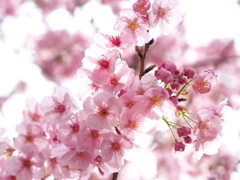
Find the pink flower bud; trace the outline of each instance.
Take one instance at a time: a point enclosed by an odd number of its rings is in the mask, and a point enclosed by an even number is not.
[[[184,144],[181,142],[176,141],[174,147],[175,151],[178,151],[183,152],[185,149],[185,144]]]
[[[191,137],[187,136],[185,137],[184,138],[184,142],[188,144],[191,144],[192,142],[192,141]]]
[[[179,137],[185,136],[189,136],[187,135],[191,134],[191,129],[188,127],[180,127],[182,128],[178,128],[177,131]]]
[[[195,74],[194,70],[187,68],[183,70],[183,75],[187,77],[188,79],[192,79],[193,78]]]
[[[174,90],[178,90],[180,87],[179,83],[175,82],[174,82],[170,84],[171,88]]]
[[[178,79],[179,84],[183,85],[184,84],[187,82],[186,78],[181,75],[180,75],[177,77]]]
[[[159,69],[155,71],[155,76],[160,79],[165,83],[169,83],[173,81],[173,77],[170,71],[167,70],[163,68]]]
[[[171,72],[171,73],[175,73],[177,70],[177,68],[175,64],[171,62],[167,62],[169,63],[163,63],[162,66],[163,68]]]

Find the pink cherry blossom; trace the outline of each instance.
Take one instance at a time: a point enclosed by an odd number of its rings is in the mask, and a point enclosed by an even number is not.
[[[203,154],[212,155],[217,153],[219,148],[220,148],[220,144],[218,140],[208,141],[203,141],[199,139],[200,140],[197,140],[193,142],[194,144],[195,151],[193,155],[193,157],[199,160],[200,160],[203,155]]]
[[[137,0],[137,2],[135,2],[132,6],[134,11],[142,15],[145,15],[150,8],[151,4],[150,4],[149,0]]]
[[[46,97],[42,100],[41,105],[41,109],[43,113],[43,121],[47,122],[51,124],[60,124],[65,122],[69,120],[70,116],[72,115],[71,108],[71,102],[69,90],[65,87],[61,86],[60,87],[56,87],[53,92],[51,97]]]
[[[100,84],[100,85],[105,84],[108,79],[115,69],[115,63],[117,59],[117,55],[109,51],[106,51],[98,46],[93,46],[91,47],[85,51],[85,56],[82,61],[83,61],[83,65],[82,70],[86,70],[84,71],[88,73],[86,73],[92,81],[93,83]]]
[[[176,25],[182,21],[182,12],[177,8],[178,2],[177,0],[155,0],[152,6],[152,9],[149,14],[149,21],[152,27],[156,27],[159,23],[160,25],[160,27],[163,34],[166,35],[168,34],[172,27],[172,26]]]
[[[40,106],[40,105],[35,98],[30,98],[26,101],[26,105],[28,110],[25,110],[23,111],[24,121],[32,123],[35,123],[40,124],[42,120],[42,116],[43,116]]]
[[[74,115],[74,117],[69,120],[68,123],[60,124],[57,130],[56,134],[58,139],[63,143],[69,147],[75,147],[75,146],[79,141],[81,134],[81,132],[80,132],[82,120],[81,115],[82,114],[78,113]]]
[[[221,102],[217,105],[211,105],[213,106],[208,109],[210,110],[214,113],[213,114],[217,116],[223,120],[224,120],[225,116],[232,112],[232,108],[226,104],[229,104],[227,103],[228,99],[225,99],[225,100]]]
[[[44,159],[41,153],[37,152],[33,149],[27,145],[25,145],[22,149],[21,153],[17,156],[12,156],[6,160],[5,165],[5,167],[7,174],[12,175],[17,177],[17,180],[19,180],[34,179],[32,178],[38,179],[42,178],[44,173],[43,167],[44,163]]]
[[[121,106],[120,101],[111,94],[106,92],[103,92],[98,94],[93,98],[87,98],[87,100],[83,103],[84,111],[89,115],[87,119],[87,122],[90,127],[96,129],[110,129],[117,124],[117,120],[120,114],[122,109]]]
[[[166,107],[171,108],[168,102],[169,94],[167,90],[161,87],[157,87],[155,88],[151,88],[147,90],[144,94],[144,98],[141,107],[142,105],[142,111],[143,115],[148,117],[152,119],[158,119],[163,115],[165,106]]]
[[[63,166],[69,166],[69,168],[81,171],[82,172],[86,171],[90,168],[91,169],[94,167],[90,164],[92,163],[95,156],[94,154],[95,154],[93,150],[91,149],[83,149],[79,147],[75,147],[77,148],[68,149],[70,150],[68,151],[59,158],[59,163]]]
[[[122,95],[121,95],[119,99],[122,101],[123,107],[124,108],[131,109],[137,102],[141,100],[141,95],[138,95],[134,92],[136,91],[128,91],[126,92]]]
[[[193,85],[192,86],[193,90],[197,93],[203,94],[208,92],[210,91],[212,86],[216,84],[216,80],[217,76],[212,70],[207,70],[209,71],[206,71],[197,75],[196,80],[195,80]]]
[[[143,132],[144,128],[144,124],[145,118],[139,111],[138,107],[136,108],[132,107],[131,110],[127,111],[123,114],[121,118],[120,129],[121,133],[131,140],[134,140],[135,138],[138,134]]]
[[[111,133],[102,134],[104,139],[101,145],[101,152],[103,160],[112,167],[116,168],[120,168],[124,164],[123,157],[125,153],[124,151],[126,150],[130,150],[132,147],[132,143],[124,136]]]
[[[140,80],[138,76],[135,76],[134,81],[133,79],[133,84],[128,88],[126,88],[134,91],[135,91],[137,95],[143,95],[149,88],[153,88],[157,86],[158,82],[157,78],[153,75],[153,74],[149,73],[145,75],[144,75]]]
[[[204,110],[199,111],[197,114],[196,118],[198,122],[196,126],[194,128],[194,132],[198,138],[199,139],[202,141],[211,141],[217,138],[218,135],[221,135],[222,125],[221,125],[222,123],[220,118],[216,116],[214,116],[213,112],[208,110],[202,109]]]
[[[119,31],[120,31],[120,33],[119,37],[121,38],[122,42],[126,43],[130,45],[135,44],[139,46],[141,46],[148,42],[149,40],[149,36],[147,31],[149,28],[148,20],[143,17],[141,17],[131,9],[123,9],[120,13],[120,17],[117,21],[114,27],[114,30]]]
[[[67,166],[61,166],[58,162],[58,158],[54,157],[52,158],[51,158],[47,161],[48,165],[47,167],[47,171],[57,179],[70,178],[74,178],[79,177],[79,172],[80,171],[71,169]]]
[[[101,34],[96,34],[94,37],[94,39],[95,43],[101,47],[101,48],[112,51],[113,52],[120,53],[129,46],[126,45],[128,44],[124,44],[118,35],[114,36],[112,36],[100,33]]]
[[[20,134],[18,136],[14,141],[14,146],[19,149],[26,145],[31,145],[28,147],[31,147],[33,149],[40,151],[47,147],[48,145],[48,140],[47,140],[43,130],[39,125],[28,123],[22,122],[22,123],[17,125],[16,127],[16,131]]]
[[[105,85],[103,86],[103,90],[106,91],[107,91],[115,95],[116,94],[118,94],[122,88],[126,86],[130,86],[132,83],[135,76],[135,75],[131,69],[129,67],[125,61],[116,62],[114,74],[110,76],[110,77]]]

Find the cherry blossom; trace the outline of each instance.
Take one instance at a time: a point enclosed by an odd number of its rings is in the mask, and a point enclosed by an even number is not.
[[[61,86],[54,89],[54,92],[53,92],[51,97],[46,97],[42,100],[41,105],[41,109],[43,113],[43,121],[53,124],[62,123],[68,121],[68,120],[72,114],[71,109],[71,101],[68,89],[65,87]]]
[[[120,13],[113,28],[117,33],[110,34],[101,32],[96,28],[93,44],[89,46],[89,38],[81,33],[71,33],[66,30],[53,31],[50,27],[43,36],[33,37],[33,57],[35,64],[41,68],[43,75],[55,85],[53,93],[45,97],[39,102],[34,98],[28,98],[26,102],[22,120],[16,127],[16,135],[13,139],[2,137],[4,130],[0,128],[0,179],[12,179],[23,180],[52,178],[57,179],[77,179],[81,180],[90,179],[172,179],[191,178],[210,179],[209,172],[214,168],[230,172],[227,167],[220,167],[221,159],[201,166],[203,161],[211,159],[203,154],[211,155],[217,153],[220,145],[225,118],[230,110],[230,105],[233,100],[226,99],[217,105],[209,105],[205,103],[206,98],[215,102],[220,100],[224,95],[220,96],[213,91],[214,97],[200,95],[211,91],[216,82],[217,75],[210,69],[217,69],[217,65],[206,71],[198,67],[198,63],[189,65],[187,61],[186,52],[190,47],[185,38],[183,22],[179,27],[178,31],[170,33],[170,29],[182,21],[182,13],[178,8],[178,0],[136,0],[130,8],[120,10],[120,0],[114,1],[105,0],[100,3],[110,5],[115,13]],[[60,7],[68,10],[74,17],[79,12],[77,8],[87,2],[72,0],[68,2],[64,0],[47,2],[41,0],[33,2],[42,10],[44,24],[48,14]],[[148,177],[144,176],[146,164],[142,172],[140,165],[135,165],[133,161],[145,158],[153,160],[149,167],[156,170]],[[0,107],[14,94],[25,90],[25,83],[21,82],[9,95],[0,98]],[[159,24],[163,35],[171,33],[167,37],[161,35],[150,40],[150,32]],[[233,44],[229,43],[222,56],[229,55],[227,51],[231,49],[231,55],[236,55]],[[200,100],[207,106],[202,108],[197,96],[205,98]],[[202,161],[191,160],[192,156],[198,159],[202,157]],[[204,49],[195,49],[200,53]],[[134,170],[128,167],[134,164]],[[77,71],[78,78],[73,78]],[[135,169],[139,169],[135,177]],[[71,79],[74,87],[67,78]],[[93,18],[91,25],[95,23]],[[218,56],[220,52],[217,47]]]
[[[150,4],[149,0],[139,0],[132,5],[134,11],[142,15],[145,15],[150,8],[151,4]]]
[[[155,88],[151,88],[147,90],[144,94],[144,98],[142,106],[142,111],[143,115],[148,117],[152,119],[157,119],[161,117],[164,113],[164,108],[166,107],[170,108],[170,106],[167,99],[169,98],[169,94],[166,89],[165,89],[161,87],[157,87]]]
[[[222,123],[220,119],[218,117],[214,116],[212,112],[207,110],[203,110],[199,111],[196,117],[196,118],[198,122],[194,129],[194,133],[197,133],[198,137],[199,138],[204,141],[210,141],[215,139],[222,129]]]
[[[207,70],[209,71],[206,71],[197,75],[196,80],[195,80],[193,85],[192,86],[192,87],[196,93],[200,93],[203,94],[209,92],[212,86],[216,84],[216,79],[217,75],[211,70]]]
[[[35,98],[31,97],[33,98],[29,98],[26,102],[26,106],[28,110],[23,111],[24,121],[32,123],[41,124],[42,118],[43,115],[41,110],[40,105]]]
[[[104,92],[97,94],[93,99],[89,98],[87,98],[83,105],[84,109],[85,112],[89,115],[87,119],[88,125],[92,128],[99,129],[103,128],[104,129],[110,129],[114,126],[117,125],[118,121],[117,120],[121,112],[121,105],[119,100],[115,98],[112,94],[105,92]]]
[[[128,48],[127,44],[124,44],[120,38],[119,35],[112,35],[112,36],[105,34],[99,33],[94,36],[94,42],[102,48],[108,50],[115,52],[119,52],[120,53],[127,48]]]
[[[44,133],[43,129],[39,126],[35,124],[27,123],[22,122],[22,123],[17,125],[16,127],[16,131],[20,134],[18,136],[14,141],[14,145],[15,147],[20,149],[26,145],[30,145],[31,148],[40,151],[48,146],[48,141],[44,135]]]
[[[147,19],[143,17],[139,17],[132,9],[125,9],[120,12],[120,17],[114,27],[114,30],[119,31],[120,31],[119,37],[121,38],[122,42],[127,43],[130,45],[135,44],[139,46],[141,46],[148,42],[149,40],[149,36],[147,30],[149,29],[149,25]]]
[[[17,178],[17,180],[22,180],[31,179],[35,178],[38,179],[42,177],[44,172],[43,169],[44,159],[41,153],[33,151],[35,150],[33,149],[27,145],[23,147],[21,153],[17,156],[12,156],[6,160],[6,164],[5,162],[6,168],[5,167],[7,174],[18,177]]]
[[[156,27],[159,23],[162,33],[165,35],[167,35],[171,29],[173,25],[175,25],[181,22],[182,20],[182,13],[177,7],[178,1],[176,0],[155,0],[153,4],[152,5],[152,9],[149,14],[149,21],[152,27]]]
[[[125,153],[124,151],[132,148],[132,144],[125,136],[113,134],[114,133],[107,133],[102,135],[104,139],[101,146],[102,153],[102,157],[105,162],[111,166],[115,168],[119,168],[123,165],[124,161],[123,157]]]

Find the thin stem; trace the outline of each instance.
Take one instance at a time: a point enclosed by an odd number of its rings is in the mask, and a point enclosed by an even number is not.
[[[184,114],[183,113],[183,118],[190,128],[193,129],[192,127],[186,119]]]
[[[166,123],[168,126],[175,140],[177,139],[170,126],[169,122],[164,118],[162,118]]]
[[[123,61],[121,53],[119,53],[119,56],[122,62],[122,59]]]
[[[187,118],[192,121],[192,122],[197,123],[197,122],[190,118],[184,113],[183,112],[183,116]]]
[[[186,113],[191,115],[195,115],[197,114],[191,113]]]
[[[192,79],[186,83],[185,84],[180,90],[177,94],[176,97],[180,97],[179,96],[186,86],[194,80],[197,78],[194,78]]]
[[[180,125],[172,122],[168,122],[172,127],[177,128],[175,126],[183,127]]]

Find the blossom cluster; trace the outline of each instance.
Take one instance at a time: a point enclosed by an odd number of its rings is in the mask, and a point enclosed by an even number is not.
[[[159,121],[164,121],[169,128],[175,141],[174,151],[184,151],[186,145],[193,145],[196,157],[200,157],[203,153],[210,154],[216,153],[219,147],[218,143],[224,120],[224,110],[227,106],[227,99],[219,104],[199,111],[195,114],[190,112],[184,104],[187,99],[188,92],[193,90],[197,94],[204,94],[210,91],[212,86],[216,84],[217,75],[210,69],[198,74],[191,68],[179,70],[173,62],[167,62],[145,68],[144,63],[148,50],[155,41],[149,37],[149,31],[159,25],[163,34],[167,35],[173,26],[181,22],[182,14],[178,8],[176,0],[155,0],[153,4],[146,0],[139,0],[129,9],[122,10],[114,28],[118,33],[118,35],[97,34],[94,39],[95,43],[86,50],[82,62],[82,66],[78,71],[81,89],[78,94],[78,107],[72,100],[72,95],[69,89],[63,86],[56,87],[52,95],[46,97],[40,102],[33,98],[28,99],[26,103],[28,109],[23,112],[23,122],[15,127],[18,134],[11,145],[9,138],[0,138],[0,178],[21,180],[32,179],[43,179],[53,175],[55,179],[76,178],[83,179],[89,177],[96,169],[102,176],[117,172],[124,166],[126,152],[137,149],[142,145],[137,142],[139,134],[149,133],[155,129]],[[134,44],[140,63],[139,73],[128,66],[127,62],[121,58],[124,50],[132,47]],[[180,118],[184,123],[175,123],[169,119]]]

